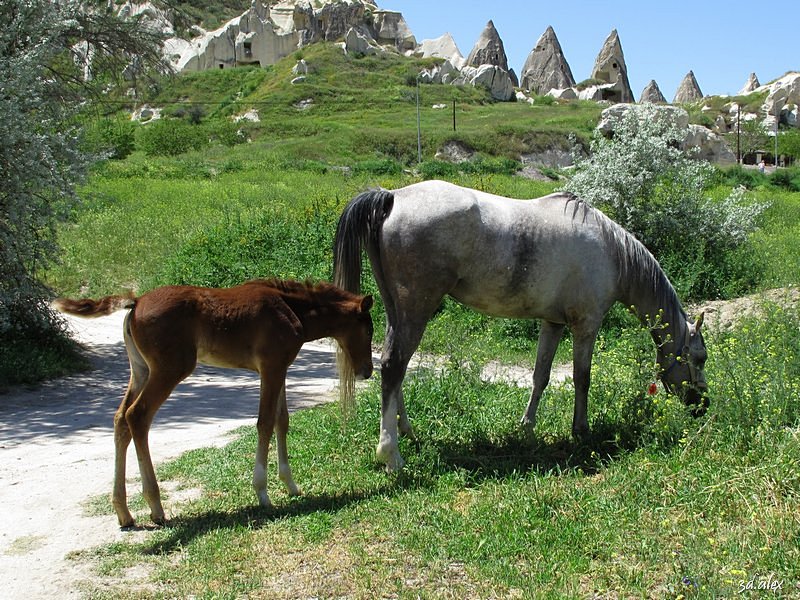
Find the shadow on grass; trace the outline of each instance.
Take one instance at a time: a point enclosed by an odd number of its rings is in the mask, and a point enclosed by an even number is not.
[[[477,483],[489,479],[493,480],[502,479],[512,475],[535,473],[542,475],[559,475],[575,472],[591,475],[598,473],[610,462],[622,455],[641,447],[641,436],[618,424],[596,423],[591,432],[578,440],[566,435],[557,437],[548,434],[542,435],[513,432],[498,440],[491,440],[480,436],[465,444],[443,444],[432,449],[443,470],[462,470],[467,472],[470,480]]]
[[[503,439],[495,441],[479,434],[467,443],[456,444],[432,440],[418,444],[405,440],[403,450],[409,461],[405,470],[395,475],[386,475],[382,483],[367,485],[364,489],[332,494],[308,495],[286,501],[267,510],[251,503],[230,511],[215,509],[175,516],[164,528],[162,536],[143,545],[142,553],[146,555],[171,554],[209,532],[242,528],[260,529],[280,520],[302,517],[321,511],[335,513],[378,497],[393,498],[414,490],[434,489],[442,476],[455,471],[464,472],[472,485],[488,480],[500,480],[513,475],[539,474],[545,476],[560,476],[577,472],[590,475],[600,472],[608,462],[640,446],[629,431],[622,431],[620,424],[596,424],[593,432],[579,442],[568,437],[548,438],[513,431]],[[379,470],[380,466],[375,464],[373,468]]]

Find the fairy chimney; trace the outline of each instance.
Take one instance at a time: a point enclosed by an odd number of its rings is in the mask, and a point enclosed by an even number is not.
[[[509,71],[508,62],[503,43],[491,19],[486,26],[472,50],[467,58],[467,66],[479,67],[487,64],[500,67],[506,71]]]
[[[603,100],[628,103],[635,101],[629,82],[623,51],[617,30],[615,28],[609,35],[596,59],[591,78],[607,84],[613,84],[609,87],[604,87],[603,94]]]
[[[750,93],[756,90],[761,85],[755,73],[751,73],[747,81],[742,89],[740,90],[738,95],[745,95]]]
[[[575,86],[575,81],[569,65],[564,56],[560,43],[552,26],[548,27],[529,54],[522,70],[521,87],[537,94],[545,94],[552,89],[565,89]]]
[[[690,70],[681,82],[673,100],[673,104],[682,104],[694,102],[703,98],[703,95],[698,84],[693,71]]]
[[[639,101],[641,103],[662,104],[666,104],[666,100],[655,80],[651,80],[642,92]]]

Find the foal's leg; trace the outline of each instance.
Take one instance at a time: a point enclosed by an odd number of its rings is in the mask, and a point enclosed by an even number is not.
[[[270,442],[278,415],[278,403],[280,395],[285,383],[287,366],[280,370],[261,369],[261,385],[259,411],[257,424],[258,438],[253,478],[253,488],[262,507],[268,507],[272,505],[267,492],[267,462]]]
[[[536,416],[540,400],[545,388],[549,384],[553,359],[563,333],[564,325],[550,322],[542,321],[538,343],[536,360],[533,377],[533,387],[529,402],[522,419],[522,426],[531,431],[535,428]]]
[[[130,429],[125,416],[131,405],[136,401],[149,377],[149,368],[133,342],[129,329],[129,314],[124,321],[123,334],[130,365],[130,379],[127,389],[114,418],[115,468],[112,502],[121,527],[129,527],[134,524],[134,520],[128,508],[126,489],[126,466],[127,450],[132,438]]]
[[[294,481],[288,459],[287,439],[287,435],[289,423],[289,417],[284,383],[278,399],[276,437],[278,449],[279,477],[284,483],[290,496],[300,496],[301,492]]]
[[[135,523],[127,505],[126,482],[126,464],[127,452],[132,436],[125,417],[127,410],[139,395],[148,377],[148,372],[137,374],[131,362],[131,375],[127,390],[115,414],[114,421],[115,463],[114,482],[112,494],[112,504],[117,515],[120,527],[131,527]]]
[[[575,388],[575,400],[572,430],[573,437],[578,438],[584,437],[589,433],[588,416],[588,394],[590,385],[592,356],[598,328],[573,329],[573,377]]]
[[[136,449],[142,483],[142,493],[150,509],[152,522],[162,525],[165,521],[165,515],[161,501],[160,492],[150,454],[148,436],[153,419],[156,413],[178,383],[192,372],[193,366],[187,370],[161,372],[155,368],[151,370],[150,375],[139,396],[126,411],[125,417],[133,439]]]

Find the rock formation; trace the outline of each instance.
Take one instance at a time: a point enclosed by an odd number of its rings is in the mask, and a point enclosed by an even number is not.
[[[596,59],[591,78],[607,85],[602,85],[602,99],[614,102],[630,103],[634,101],[633,95],[628,78],[624,55],[617,31],[614,29],[609,35]]]
[[[489,20],[487,24],[467,58],[467,65],[478,68],[484,65],[491,65],[498,66],[508,72],[509,71],[508,62],[503,43],[494,25],[493,21]]]
[[[177,71],[214,69],[246,64],[272,65],[301,46],[321,41],[347,40],[350,51],[369,53],[380,51],[380,46],[389,46],[400,52],[416,49],[416,41],[400,12],[379,9],[373,0],[358,0],[314,2],[307,0],[287,0],[268,7],[260,0],[252,0],[250,9],[238,17],[231,20],[215,31],[206,32],[187,43],[172,38],[164,46]]]
[[[755,90],[760,87],[760,83],[755,73],[751,73],[747,81],[743,87],[739,92],[738,95],[747,95]]]
[[[575,82],[572,72],[565,58],[560,44],[552,27],[548,27],[529,54],[523,67],[521,77],[521,87],[537,94],[545,94],[552,90],[563,90],[574,86]]]
[[[651,80],[642,92],[639,101],[641,103],[648,102],[654,104],[666,104],[666,100],[655,80]]]
[[[703,95],[698,84],[693,71],[690,70],[681,82],[673,100],[673,104],[681,104],[694,102],[702,99]]]
[[[457,69],[461,69],[466,64],[466,60],[460,51],[455,41],[450,33],[446,33],[438,38],[423,40],[417,48],[416,52],[422,55],[423,58],[434,57],[443,58]]]

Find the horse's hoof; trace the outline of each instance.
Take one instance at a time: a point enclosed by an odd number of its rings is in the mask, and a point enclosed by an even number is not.
[[[531,419],[526,415],[520,420],[520,424],[523,430],[527,433],[531,433],[534,431],[536,424],[536,418]]]
[[[590,431],[587,425],[583,427],[574,427],[572,431],[572,435],[575,440],[581,442],[585,442],[589,437]]]
[[[165,517],[162,513],[159,517],[159,515],[151,515],[151,521],[156,525],[160,527],[162,527],[166,525],[166,519]]]

